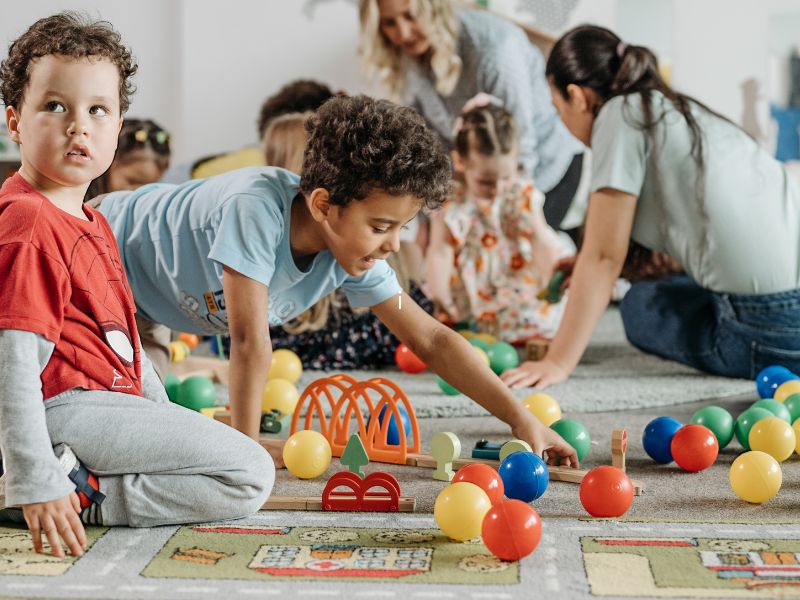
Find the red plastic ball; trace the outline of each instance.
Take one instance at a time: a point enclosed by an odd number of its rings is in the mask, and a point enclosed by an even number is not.
[[[395,353],[395,360],[397,365],[402,371],[413,374],[419,373],[425,370],[427,367],[405,344],[401,343],[397,346]]]
[[[620,469],[610,466],[599,466],[589,471],[584,477],[580,485],[580,500],[586,511],[593,517],[617,517],[623,515],[631,506],[634,495],[634,489],[632,483],[626,474]]]
[[[492,505],[496,504],[503,499],[504,491],[504,484],[498,472],[488,465],[479,463],[474,463],[466,465],[457,471],[452,480],[452,483],[463,482],[468,482],[478,486],[485,491]]]
[[[673,437],[670,448],[674,460],[684,471],[695,472],[701,471],[712,465],[718,456],[719,446],[715,435],[709,428],[698,424],[688,424],[680,428]]]
[[[529,505],[519,500],[507,499],[494,504],[484,517],[481,531],[484,544],[495,556],[503,560],[518,560],[532,553],[537,547],[541,537],[541,520],[536,510]]]

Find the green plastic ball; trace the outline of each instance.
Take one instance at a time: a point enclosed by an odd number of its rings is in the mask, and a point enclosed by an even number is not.
[[[774,415],[791,424],[792,423],[791,414],[788,408],[784,406],[784,404],[774,399],[769,398],[765,398],[757,401],[750,406],[755,407],[763,408],[769,411]]]
[[[756,407],[751,407],[743,412],[737,417],[734,428],[735,435],[740,444],[746,451],[750,451],[749,440],[749,434],[751,429],[755,423],[762,419],[776,416],[767,409]]]
[[[181,382],[177,375],[173,373],[168,373],[165,378],[164,383],[165,390],[170,401],[174,403],[178,402],[177,401],[177,393]]]
[[[783,405],[790,413],[791,422],[794,423],[800,416],[800,392],[787,397],[783,403]]]
[[[696,411],[691,418],[690,423],[702,425],[708,428],[715,435],[720,449],[726,447],[731,441],[734,435],[734,420],[730,412],[721,407],[715,406],[707,406]]]
[[[519,356],[516,349],[510,344],[503,342],[496,342],[490,346],[487,351],[490,361],[490,367],[498,375],[509,369],[517,367],[519,363]]]
[[[475,346],[487,352],[489,351],[490,344],[481,339],[477,338],[471,338],[467,341],[472,345]]]
[[[216,401],[216,391],[213,382],[208,378],[201,376],[191,376],[184,380],[179,386],[176,398],[176,403],[192,410],[199,411],[203,408],[208,408],[214,406]]]
[[[440,388],[445,394],[450,395],[458,395],[462,393],[448,383],[441,377],[437,375],[436,379],[438,384]]]
[[[560,419],[549,426],[555,431],[568,443],[575,449],[579,461],[582,461],[587,456],[590,449],[590,435],[588,429],[581,423],[572,419]]]

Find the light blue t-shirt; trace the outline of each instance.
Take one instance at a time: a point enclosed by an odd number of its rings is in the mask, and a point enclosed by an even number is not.
[[[227,333],[228,323],[222,286],[222,267],[226,266],[269,287],[269,324],[277,325],[297,316],[333,290],[342,287],[352,307],[371,307],[397,294],[400,288],[393,270],[383,261],[377,261],[372,269],[357,277],[348,275],[328,250],[317,253],[307,270],[300,270],[292,259],[289,234],[292,202],[298,193],[299,176],[285,170],[266,166],[238,170],[205,179],[193,180],[180,185],[156,184],[145,186],[133,192],[116,192],[105,197],[99,209],[108,220],[115,234],[137,306],[143,317],[181,331],[206,334]]]
[[[681,263],[689,275],[702,286],[715,292],[741,294],[764,294],[800,289],[800,191],[781,164],[755,143],[744,131],[693,103],[691,111],[702,133],[704,168],[702,174],[692,155],[691,131],[685,119],[662,93],[654,92],[650,108],[657,123],[654,137],[649,139],[640,126],[643,120],[642,97],[638,94],[612,98],[602,106],[593,126],[592,137],[593,158],[591,191],[609,187],[638,197],[631,238],[648,248],[664,252]]]

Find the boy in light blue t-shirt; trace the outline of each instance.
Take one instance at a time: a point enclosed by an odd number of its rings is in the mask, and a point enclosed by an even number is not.
[[[423,208],[439,208],[450,188],[450,164],[440,142],[413,110],[361,96],[334,98],[322,106],[306,125],[309,135],[301,177],[276,168],[250,168],[180,185],[151,185],[131,193],[113,193],[102,200],[101,210],[114,230],[139,311],[145,318],[184,331],[209,334],[228,332],[231,338],[230,367],[232,426],[257,439],[262,393],[272,359],[268,325],[280,324],[296,316],[338,287],[342,287],[353,307],[370,307],[395,335],[436,372],[512,427],[513,435],[530,443],[535,450],[577,465],[576,453],[565,441],[527,412],[462,337],[428,315],[402,290],[384,258],[398,250],[401,230]]]

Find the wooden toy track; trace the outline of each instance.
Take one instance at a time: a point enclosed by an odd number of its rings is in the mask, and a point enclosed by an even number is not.
[[[401,389],[393,381],[380,377],[360,382],[344,373],[316,380],[308,385],[298,400],[291,422],[290,433],[295,433],[299,429],[313,429],[315,415],[320,432],[329,442],[334,456],[341,457],[351,434],[351,421],[355,420],[355,427],[371,461],[406,465],[408,453],[420,453],[420,435],[417,421],[412,405]],[[398,408],[399,401],[408,415],[411,430],[410,439],[406,436]],[[397,425],[399,444],[388,444],[387,439],[390,424],[393,420]],[[327,400],[330,410],[330,417],[326,416],[323,407],[323,399]],[[368,426],[362,413],[362,402],[368,412]],[[376,417],[385,409],[385,413],[382,422]],[[302,418],[304,426],[298,427]],[[377,395],[377,401],[370,395]]]

